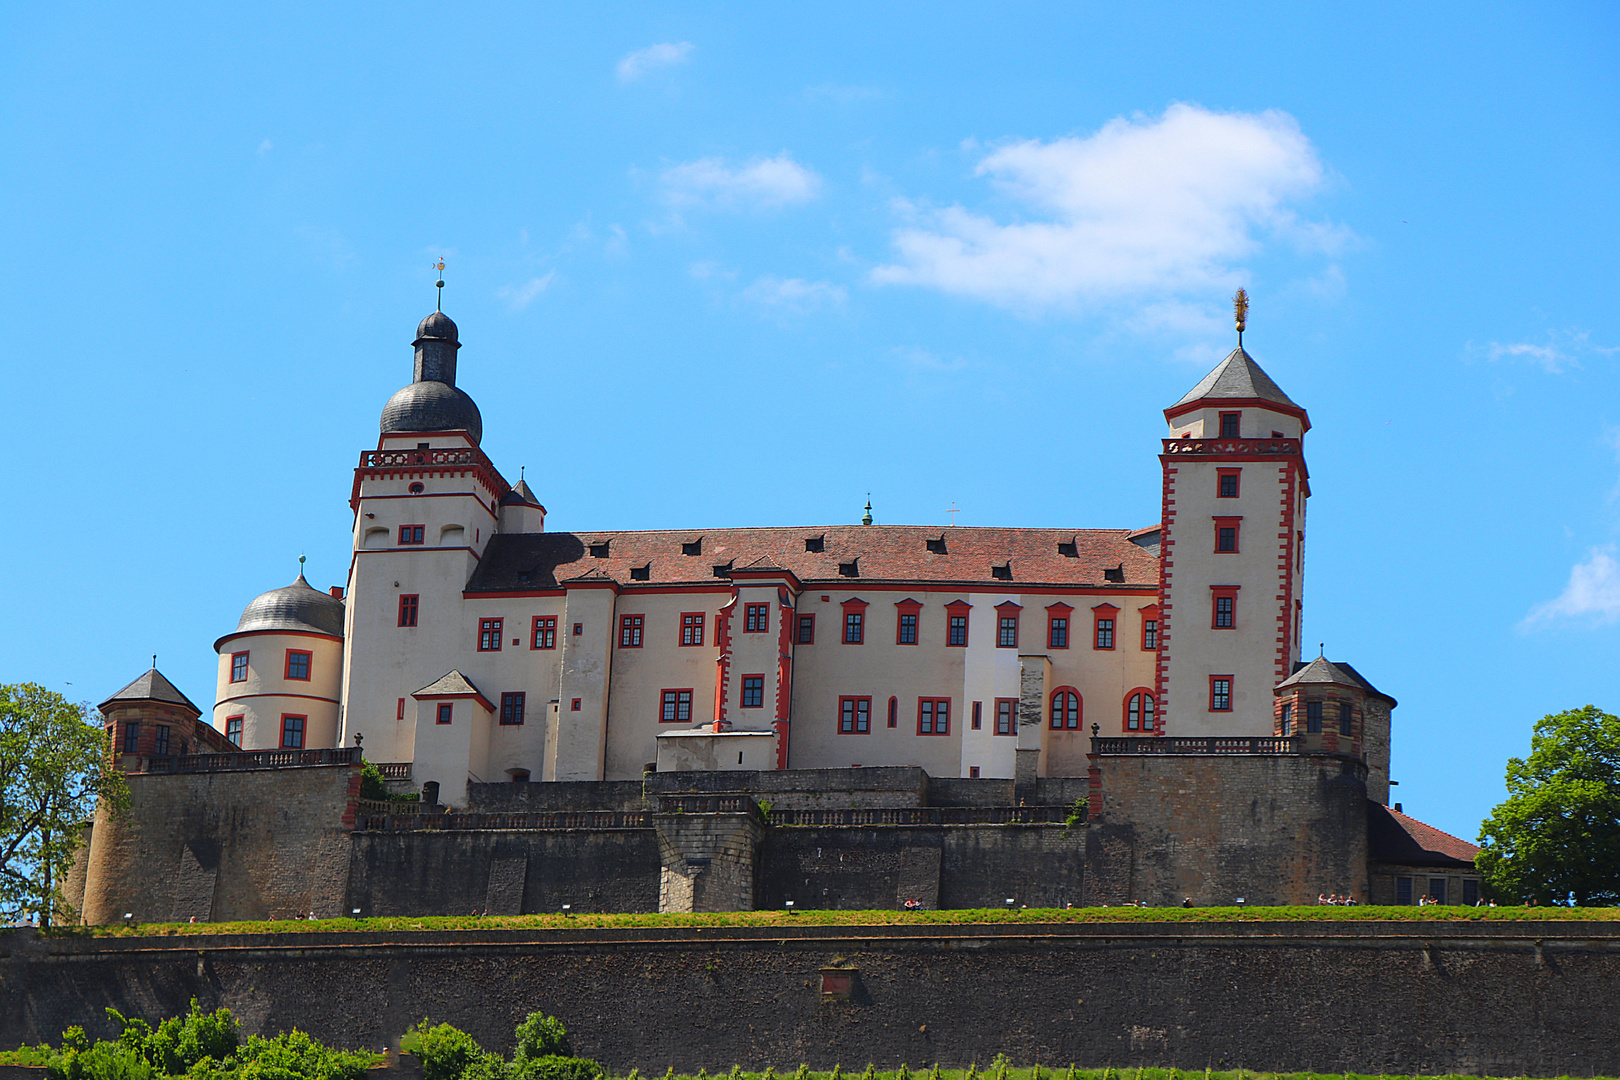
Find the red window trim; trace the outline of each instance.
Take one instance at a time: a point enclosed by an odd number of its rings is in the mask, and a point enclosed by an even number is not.
[[[453,702],[438,702],[436,706],[435,716],[437,725],[451,725],[453,722]]]
[[[226,716],[224,733],[228,741],[240,747],[240,736],[245,729],[245,713]],[[234,721],[239,727],[238,738],[231,738],[231,726]]]
[[[1051,730],[1066,731],[1077,731],[1084,728],[1084,697],[1075,687],[1066,685],[1057,687],[1049,694],[1047,704],[1047,715],[1048,725]],[[1068,716],[1058,717],[1056,710],[1056,705],[1060,694],[1073,694],[1075,699],[1075,715],[1073,724],[1068,724]]]
[[[1209,675],[1209,685],[1208,712],[1229,712],[1233,710],[1234,686],[1235,680],[1232,675]],[[1227,685],[1226,704],[1224,708],[1216,708],[1216,680],[1224,680]]]
[[[1241,490],[1241,468],[1217,468],[1217,485],[1216,498],[1236,498],[1240,496]],[[1224,479],[1229,476],[1235,478],[1234,490],[1232,495],[1224,495],[1222,491]]]
[[[1092,607],[1094,618],[1093,626],[1092,645],[1094,651],[1112,651],[1117,648],[1119,630],[1118,619],[1119,608],[1109,602]],[[1108,633],[1108,645],[1098,644],[1103,628],[1101,624],[1104,619],[1109,620]]]
[[[764,695],[765,677],[764,673],[743,674],[739,686],[739,708],[764,708]],[[747,682],[753,679],[759,680],[760,690],[760,701],[753,705],[747,704],[746,696]]]
[[[895,603],[896,613],[895,644],[899,645],[914,646],[920,645],[920,633],[921,625],[920,612],[923,604],[913,599],[908,598]],[[913,615],[913,640],[909,642],[902,640],[902,622],[905,615]]]
[[[230,681],[232,683],[243,682],[247,681],[249,670],[248,658],[250,657],[250,651],[230,653],[231,658]],[[235,674],[236,661],[237,657],[243,657],[243,672],[241,678],[237,678]]]
[[[639,613],[621,614],[619,641],[619,648],[643,648],[645,623],[645,616]],[[631,640],[626,642],[627,634]]]
[[[995,643],[998,648],[1018,649],[1020,614],[1023,606],[1009,600],[996,605],[997,618]],[[1012,623],[1012,640],[1010,644],[1003,641],[1003,622],[1010,618]]]
[[[950,710],[951,698],[947,697],[940,698],[924,697],[919,697],[917,712],[917,735],[922,736],[948,736],[950,732]],[[926,732],[922,730],[923,703],[929,703],[932,707],[932,731]],[[943,704],[944,710],[944,724],[945,730],[940,731],[939,709]]]
[[[896,696],[891,696],[888,701],[887,722],[887,727],[892,729],[897,728],[898,710],[898,700]]]
[[[967,648],[971,639],[971,623],[970,612],[972,605],[962,600],[956,600],[946,606],[947,624],[946,647]],[[962,641],[956,642],[951,640],[951,620],[958,617],[962,618]]]
[[[1016,736],[1018,724],[1018,698],[994,698],[995,716],[994,735],[999,736]],[[1006,731],[1002,730],[1002,705],[1007,705],[1007,716],[1008,722]]]
[[[1073,629],[1072,606],[1065,603],[1060,602],[1046,606],[1048,620],[1047,649],[1068,649],[1072,641]],[[1064,634],[1065,638],[1063,644],[1055,644],[1053,636],[1055,619],[1064,619]]]
[[[695,709],[694,692],[692,688],[661,688],[658,697],[658,723],[692,723],[695,716]],[[664,716],[666,699],[669,694],[679,695],[683,693],[687,695],[688,716],[684,719],[679,717],[680,697],[676,697],[676,718],[666,720]]]
[[[840,633],[840,640],[842,644],[864,645],[866,624],[865,613],[870,604],[858,598],[852,598],[841,602],[842,614]],[[849,616],[853,614],[860,617],[855,625],[858,629],[858,637],[851,639],[851,626]]]
[[[815,634],[815,614],[796,614],[794,645],[813,645]],[[807,637],[804,632],[807,627],[809,632]]]
[[[1213,518],[1214,524],[1214,553],[1221,554],[1229,554],[1238,553],[1241,549],[1241,526],[1242,516],[1217,516]],[[1222,528],[1231,528],[1233,532],[1233,544],[1232,548],[1224,550],[1220,547]]]
[[[498,726],[523,726],[526,709],[526,692],[502,692],[498,717]],[[516,704],[517,720],[508,720],[509,704]]]
[[[502,651],[504,628],[504,617],[479,618],[476,642],[478,652],[489,652]],[[486,646],[486,642],[493,643]]]
[[[398,539],[398,545],[421,545],[425,543],[425,524],[409,524],[399,526]]]
[[[744,619],[743,632],[748,633],[763,633],[768,632],[770,603],[748,603],[744,605]],[[750,630],[751,621],[755,624]]]
[[[1121,703],[1121,731],[1128,735],[1155,732],[1158,718],[1158,705],[1156,695],[1151,688],[1138,686],[1127,692]],[[1138,695],[1146,695],[1147,699],[1153,702],[1152,724],[1134,729],[1129,727],[1131,701]]]
[[[285,678],[290,681],[310,681],[312,676],[313,662],[313,652],[306,650],[287,649],[285,657]],[[305,657],[305,674],[301,677],[292,675],[292,659],[296,655]]]
[[[1231,585],[1211,586],[1211,628],[1221,630],[1236,630],[1236,602],[1237,594],[1241,586]],[[1219,602],[1222,598],[1232,600],[1232,621],[1230,626],[1220,626],[1218,622],[1218,614]]]
[[[973,701],[971,709],[971,719],[970,726],[972,730],[980,730],[982,727],[982,701]]]
[[[540,650],[554,650],[556,646],[557,616],[533,616],[531,624],[531,651]],[[549,644],[542,644],[546,639],[541,636],[543,631],[550,631],[549,638]]]
[[[695,612],[689,611],[680,613],[678,643],[680,647],[702,647],[704,643],[704,612]],[[688,623],[689,618],[692,622]]]
[[[841,695],[838,700],[838,706],[837,733],[841,735],[859,735],[870,734],[872,729],[871,718],[871,697],[866,695]],[[845,702],[857,703],[852,715],[850,729],[846,730],[844,726]],[[858,726],[860,713],[859,708],[859,702],[864,702],[866,706],[866,731],[861,731]]]
[[[1140,618],[1139,637],[1140,646],[1143,651],[1157,651],[1158,643],[1162,629],[1160,625],[1160,610],[1158,604],[1152,604],[1139,609]],[[1155,637],[1154,645],[1149,645],[1147,639],[1148,625],[1150,621],[1154,624],[1153,629]]]
[[[414,628],[418,626],[419,616],[419,594],[400,594],[399,599],[397,626],[403,628]]]
[[[1241,438],[1241,411],[1223,411],[1218,413],[1218,438]],[[1235,420],[1234,426],[1238,429],[1235,434],[1228,435],[1225,430],[1227,417]]]
[[[293,714],[282,714],[280,720],[280,728],[277,745],[277,749],[306,749],[309,731],[307,715]],[[297,747],[286,746],[287,720],[297,720],[302,722],[299,731],[299,743]]]
[[[397,699],[396,710],[396,720],[404,720],[405,716],[405,698],[401,697]]]

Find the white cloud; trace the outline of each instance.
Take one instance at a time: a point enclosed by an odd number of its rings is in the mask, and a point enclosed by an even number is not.
[[[622,82],[634,81],[657,69],[685,62],[695,47],[689,42],[655,44],[632,52],[621,59],[616,66],[617,78]]]
[[[1485,349],[1486,356],[1492,361],[1507,360],[1524,360],[1539,366],[1551,374],[1560,374],[1572,368],[1582,367],[1582,357],[1594,354],[1606,356],[1620,352],[1620,348],[1598,346],[1591,343],[1589,331],[1566,330],[1562,331],[1548,331],[1545,343],[1523,342],[1504,343],[1493,341]]]
[[[552,284],[555,277],[555,271],[550,271],[542,277],[535,277],[520,285],[514,286],[503,286],[497,290],[497,296],[507,301],[513,310],[519,310],[527,307]]]
[[[847,291],[844,287],[824,281],[810,281],[800,278],[783,279],[765,274],[743,289],[740,295],[746,300],[779,312],[795,314],[805,314],[818,309],[842,306],[847,299]]]
[[[1560,596],[1534,608],[1523,622],[1527,626],[1563,618],[1590,617],[1601,623],[1612,623],[1620,619],[1620,565],[1615,558],[1615,545],[1609,545],[1591,550],[1586,560],[1574,566],[1567,587]]]
[[[708,157],[666,168],[660,176],[665,200],[675,206],[749,204],[761,206],[777,206],[814,200],[819,193],[823,181],[817,173],[793,161],[789,153],[784,151],[775,157],[754,159],[735,168],[729,166],[720,158]]]
[[[974,171],[1028,211],[1028,218],[1003,221],[958,205],[928,209],[900,201],[895,208],[913,220],[893,234],[896,261],[872,270],[874,283],[919,285],[1020,310],[1098,305],[1141,297],[1225,289],[1240,282],[1238,262],[1260,250],[1263,237],[1274,236],[1306,251],[1332,252],[1352,238],[1347,229],[1299,218],[1292,205],[1322,187],[1326,173],[1309,140],[1286,113],[1215,113],[1194,105],[1175,104],[1160,117],[1116,118],[1091,136],[1015,142],[989,150]]]

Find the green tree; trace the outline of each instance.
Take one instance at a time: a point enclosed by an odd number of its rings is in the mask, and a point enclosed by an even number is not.
[[[101,726],[91,721],[89,707],[70,703],[60,695],[35,684],[0,685],[0,917],[15,918],[36,911],[47,926],[55,915],[71,917],[60,890],[81,841],[81,826],[93,816],[98,800],[106,800],[115,813],[127,808],[127,790],[122,775],[112,765]]]
[[[1547,716],[1535,724],[1529,759],[1509,758],[1506,774],[1509,795],[1482,824],[1479,840],[1484,847],[1475,861],[1489,887],[1498,898],[1547,904],[1608,905],[1620,902],[1620,718],[1591,706]]]

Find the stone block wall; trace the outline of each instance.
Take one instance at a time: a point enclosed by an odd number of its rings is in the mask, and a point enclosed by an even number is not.
[[[756,856],[763,829],[757,812],[736,813],[687,813],[655,815],[655,822],[661,858],[659,912],[743,911],[755,909],[755,872]]]

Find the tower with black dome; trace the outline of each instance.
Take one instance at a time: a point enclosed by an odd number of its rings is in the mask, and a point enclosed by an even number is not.
[[[214,646],[219,658],[213,727],[243,750],[327,748],[337,744],[343,667],[344,601],[338,596],[312,588],[301,573],[292,584],[260,594],[246,606],[234,631],[218,639]]]

